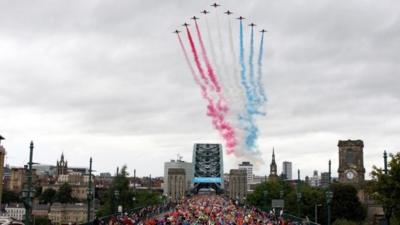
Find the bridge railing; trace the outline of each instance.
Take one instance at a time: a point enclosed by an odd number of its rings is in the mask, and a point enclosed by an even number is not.
[[[282,216],[285,220],[290,220],[296,222],[300,224],[311,225],[319,225],[321,224],[317,223],[307,220],[308,219],[298,217],[288,213],[283,213]]]

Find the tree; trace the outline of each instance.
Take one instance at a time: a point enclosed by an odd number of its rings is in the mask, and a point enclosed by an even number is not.
[[[68,183],[64,183],[59,189],[57,193],[57,201],[61,203],[74,203],[76,201],[72,196],[72,188]]]
[[[49,188],[42,192],[42,193],[39,198],[40,202],[40,203],[44,203],[46,204],[50,203],[51,204],[55,201],[57,196],[57,192],[53,189],[51,188]]]
[[[366,216],[366,209],[361,203],[358,198],[356,189],[353,185],[336,183],[331,186],[333,192],[332,207],[332,220],[339,219],[345,219],[360,222],[364,220]]]
[[[400,162],[400,152],[390,155],[391,159],[388,166],[389,168],[386,175],[384,170],[375,166],[373,168],[372,175],[373,179],[370,186],[369,191],[371,195],[378,203],[382,205],[385,213],[385,217],[387,221],[391,221],[392,215],[395,215],[396,219],[400,218]]]
[[[3,190],[2,196],[2,200],[3,202],[1,203],[6,203],[8,204],[14,202],[21,202],[20,196],[16,193],[12,191],[6,190],[7,189]]]
[[[100,196],[105,199],[99,199],[103,204],[98,212],[98,216],[102,216],[109,215],[115,213],[118,205],[121,205],[124,210],[127,210],[135,208],[157,204],[161,203],[161,195],[155,192],[147,191],[138,191],[136,192],[129,187],[129,180],[128,178],[129,174],[127,171],[127,167],[124,165],[118,175],[116,175],[112,182],[110,189],[106,192]]]

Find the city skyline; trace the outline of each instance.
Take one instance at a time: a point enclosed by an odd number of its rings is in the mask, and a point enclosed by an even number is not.
[[[186,18],[200,14],[199,9],[208,8],[208,2],[187,2],[178,0],[165,2],[122,1],[117,3],[97,2],[0,2],[0,106],[0,134],[7,139],[2,142],[7,152],[5,164],[24,165],[28,160],[29,142],[35,142],[34,161],[46,164],[55,163],[63,151],[71,166],[85,166],[93,156],[95,170],[113,172],[117,166],[127,165],[130,174],[135,168],[139,176],[163,174],[163,163],[180,154],[186,162],[191,160],[193,144],[201,142],[223,143],[210,124],[209,118],[204,115],[203,102],[182,56],[175,36],[171,32]],[[258,146],[265,164],[254,169],[256,174],[268,174],[273,145],[279,172],[282,161],[287,160],[293,162],[293,171],[301,170],[303,178],[314,170],[327,171],[328,160],[332,159],[332,172],[337,175],[338,155],[337,140],[360,139],[364,141],[364,160],[367,179],[373,165],[382,166],[383,150],[394,153],[400,150],[400,116],[400,93],[395,75],[398,71],[400,25],[397,13],[400,9],[400,4],[394,0],[386,3],[354,1],[313,1],[308,4],[293,1],[289,3],[257,1],[244,5],[237,1],[219,1],[223,9],[229,9],[247,18],[248,22],[255,21],[267,30],[265,42],[265,84],[268,97],[266,116],[257,120],[261,130]],[[247,161],[224,154],[225,168],[235,168],[240,161]]]

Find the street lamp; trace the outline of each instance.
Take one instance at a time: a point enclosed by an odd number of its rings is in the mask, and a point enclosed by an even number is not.
[[[263,191],[263,193],[265,200],[266,205],[265,206],[266,212],[268,209],[268,199],[267,198],[268,194],[268,190],[264,190],[266,191]]]
[[[301,192],[298,192],[297,195],[297,200],[298,212],[298,216],[301,217],[300,213],[301,209],[300,211],[300,205],[302,196]]]
[[[26,212],[25,213],[25,222],[24,220],[25,225],[30,225],[31,223],[31,218],[32,200],[34,192],[34,191],[32,187],[32,166],[34,163],[32,162],[33,154],[33,150],[34,146],[33,141],[31,141],[30,146],[30,152],[28,165],[25,167],[27,174],[27,184],[24,188],[22,192],[23,201],[25,208]]]
[[[91,218],[91,203],[93,198],[92,183],[92,159],[90,156],[89,178],[87,193],[87,222],[90,222]]]
[[[331,223],[331,202],[333,198],[333,192],[329,190],[326,192],[327,208],[328,210],[327,225],[330,225]]]
[[[315,223],[319,223],[317,222],[318,220],[318,207],[322,206],[322,204],[317,204],[316,202],[315,207]]]
[[[114,194],[116,201],[116,203],[117,207],[116,212],[118,212],[119,200],[119,194],[120,194],[118,190],[116,190],[115,189]]]

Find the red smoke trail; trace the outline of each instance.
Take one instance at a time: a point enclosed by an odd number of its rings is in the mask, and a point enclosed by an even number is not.
[[[220,100],[218,102],[216,108],[214,102],[208,95],[206,86],[199,84],[202,90],[202,94],[205,99],[207,99],[208,103],[207,110],[208,108],[207,115],[212,116],[212,122],[214,126],[221,134],[225,140],[228,154],[232,153],[233,149],[236,145],[235,133],[231,125],[226,122],[224,115],[228,109],[226,105]],[[199,59],[198,54],[196,49],[190,32],[188,28],[186,28],[187,34],[193,55],[196,66],[202,78],[204,79],[205,75]],[[180,40],[181,46],[183,46],[182,42]],[[211,70],[212,72],[212,68],[210,66]],[[184,46],[183,49],[185,51]]]
[[[220,84],[219,86],[218,80],[214,71],[209,61],[206,51],[205,46],[203,42],[199,27],[197,23],[197,21],[195,21],[195,23],[197,34],[199,41],[201,49],[203,59],[205,62],[207,69],[208,75],[215,88],[218,94],[221,90]]]

